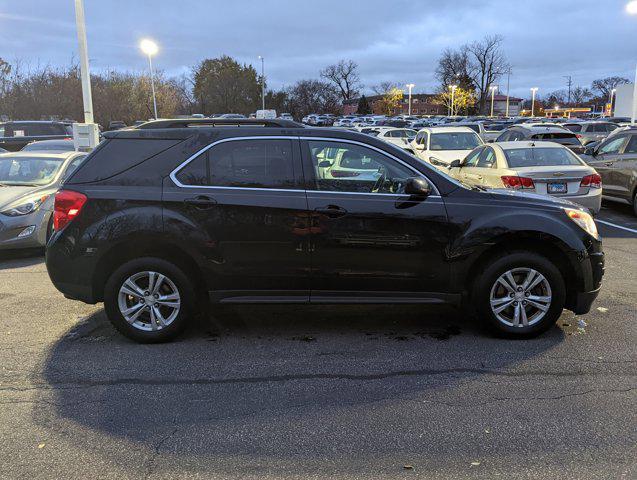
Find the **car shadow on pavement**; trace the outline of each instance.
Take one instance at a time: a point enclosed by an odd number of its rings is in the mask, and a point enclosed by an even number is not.
[[[69,331],[52,346],[41,373],[34,375],[33,382],[45,385],[38,392],[32,415],[42,427],[64,432],[64,437],[82,449],[87,435],[95,436],[92,440],[131,442],[133,448],[168,449],[165,453],[198,457],[215,455],[294,456],[310,445],[312,456],[329,455],[356,443],[356,428],[343,429],[341,422],[396,401],[435,402],[451,389],[476,381],[485,389],[500,376],[524,368],[527,361],[558,346],[564,339],[564,332],[556,327],[538,339],[515,341],[492,338],[475,327],[474,322],[455,309],[414,306],[239,306],[216,309],[211,322],[200,322],[172,344],[136,345],[115,332],[100,310]],[[127,456],[105,449],[101,454],[113,457],[109,460],[127,463]],[[311,443],[313,435],[325,435],[330,441]],[[366,422],[366,429],[381,429],[387,426]]]

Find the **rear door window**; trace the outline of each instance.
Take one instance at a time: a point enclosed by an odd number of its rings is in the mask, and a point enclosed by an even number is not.
[[[637,152],[637,135],[632,135],[624,151],[625,154],[636,154]]]
[[[175,177],[181,184],[189,186],[201,186],[247,188],[277,188],[290,189],[296,186],[293,156],[293,141],[286,139],[251,139],[222,142],[203,152],[178,172]]]

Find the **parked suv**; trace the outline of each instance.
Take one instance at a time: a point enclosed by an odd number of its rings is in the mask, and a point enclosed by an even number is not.
[[[572,132],[574,132],[582,144],[586,145],[593,142],[598,142],[603,140],[613,131],[620,127],[616,124],[611,122],[593,121],[587,121],[583,122],[564,123],[564,127]]]
[[[90,303],[103,302],[109,319],[122,334],[141,342],[166,341],[181,332],[204,299],[219,303],[380,303],[467,304],[475,308],[481,321],[500,334],[517,337],[535,336],[551,327],[565,307],[579,314],[588,312],[600,288],[604,262],[601,242],[591,215],[568,201],[511,191],[469,187],[391,144],[357,132],[325,128],[310,128],[285,120],[193,120],[157,120],[132,129],[106,133],[105,139],[65,183],[55,199],[54,232],[47,246],[46,263],[52,283],[68,297]],[[341,174],[320,175],[338,161]]]
[[[9,151],[18,151],[31,142],[43,140],[64,139],[71,139],[72,135],[72,127],[62,122],[50,121],[9,121],[11,122],[0,123],[0,148]]]

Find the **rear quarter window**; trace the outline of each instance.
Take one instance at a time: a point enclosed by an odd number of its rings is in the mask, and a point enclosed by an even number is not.
[[[75,184],[93,182],[106,179],[116,175],[147,160],[180,142],[180,140],[152,139],[109,139],[99,145],[97,149],[90,154],[83,163],[69,179],[66,183]]]

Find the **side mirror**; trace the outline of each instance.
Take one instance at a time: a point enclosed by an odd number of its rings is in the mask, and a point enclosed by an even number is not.
[[[448,167],[450,170],[454,168],[460,168],[462,164],[460,160],[456,159],[456,160],[451,161]]]
[[[405,186],[405,194],[413,196],[417,196],[425,198],[430,195],[431,191],[431,186],[424,178],[418,177],[412,177],[407,180]]]
[[[324,161],[319,162],[318,167],[323,168],[328,168],[332,166],[332,162],[331,162],[327,160],[322,160]]]

